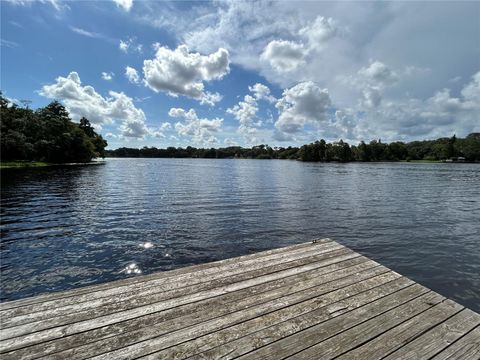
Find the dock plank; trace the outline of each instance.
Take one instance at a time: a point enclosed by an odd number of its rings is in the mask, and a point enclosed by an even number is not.
[[[268,286],[272,286],[280,291],[284,291],[285,283],[294,282],[299,281],[294,277],[301,274],[305,276],[316,276],[311,271],[316,270],[321,273],[328,273],[333,272],[345,265],[343,263],[324,266],[324,262],[320,261],[274,273],[265,275],[231,284],[174,298],[170,298],[159,302],[122,311],[110,313],[97,317],[85,319],[75,317],[76,314],[67,315],[66,319],[62,317],[27,324],[8,328],[2,333],[2,339],[0,345],[6,342],[10,339],[29,334],[32,332],[38,337],[41,330],[45,330],[44,335],[49,337],[49,333],[57,333],[62,336],[73,333],[86,331],[93,328],[131,319],[153,313],[179,307],[180,306],[223,295],[233,292],[249,288],[256,290],[269,289]],[[353,258],[351,262],[361,262],[357,267],[366,268],[379,265],[365,258]],[[342,274],[341,270],[338,274]],[[345,264],[348,266],[349,262]]]
[[[465,335],[448,347],[438,354],[433,357],[432,360],[476,360],[480,359],[480,326],[477,327]]]
[[[279,359],[291,356],[303,350],[365,321],[416,298],[428,292],[429,290],[417,284],[405,288],[356,309],[313,326],[308,322],[306,327],[301,324],[306,320],[301,318],[294,328],[294,334],[290,331],[286,337],[284,332],[274,329],[271,334],[266,336],[275,337],[276,341],[257,350],[240,357],[240,359]],[[291,324],[286,324],[289,328]]]
[[[361,255],[330,239],[319,240],[199,265],[14,301],[0,303],[0,355],[4,360],[45,358],[52,359],[135,359],[185,359],[282,359],[287,357],[297,359],[431,359],[480,359],[480,315]]]
[[[252,261],[264,259],[268,256],[275,256],[284,253],[290,253],[293,251],[305,249],[311,250],[313,243],[303,243],[287,247],[279,248],[266,251],[218,261],[181,268],[165,272],[159,272],[152,274],[109,282],[104,284],[88,286],[70,290],[40,295],[33,297],[12,301],[0,303],[0,311],[20,307],[47,302],[52,302],[52,306],[56,306],[56,300],[65,300],[69,299],[74,300],[83,299],[82,295],[95,293],[98,296],[102,296],[104,291],[143,283],[147,281],[156,280],[163,280],[185,274],[199,274],[210,269],[217,270],[232,265],[241,265],[246,261]],[[330,238],[315,240],[315,245],[334,243]]]
[[[298,353],[291,357],[292,360],[297,359],[332,359],[355,348],[365,343],[393,327],[430,308],[442,301],[444,298],[438,294],[431,292],[425,294],[358,325]]]
[[[70,291],[74,294],[64,293],[62,298],[54,300],[36,301],[32,299],[33,304],[24,304],[0,311],[0,315],[9,318],[25,314],[30,314],[51,309],[55,310],[72,304],[74,309],[77,304],[94,300],[118,296],[128,292],[144,291],[150,288],[160,289],[164,291],[210,281],[237,274],[262,268],[295,259],[309,254],[324,253],[335,250],[346,249],[342,245],[330,242],[325,242],[309,247],[300,247],[287,251],[261,256],[256,256],[251,255],[242,259],[238,262],[231,261],[199,269],[193,272],[181,269],[168,272],[162,272],[155,275],[148,275],[141,277],[142,281],[124,281],[116,286],[108,284],[84,288]]]
[[[182,279],[171,282],[166,281],[160,284],[151,282],[139,289],[128,289],[118,295],[98,298],[63,306],[60,302],[54,307],[49,307],[45,309],[40,305],[23,307],[21,313],[18,308],[7,310],[2,315],[7,319],[2,325],[7,328],[49,319],[58,317],[73,314],[77,318],[97,317],[112,311],[118,311],[149,304],[162,300],[181,296],[257,277],[263,275],[297,267],[325,259],[337,258],[345,254],[344,258],[358,257],[357,254],[346,248],[330,247],[323,247],[288,255],[259,263],[254,266],[245,266],[240,273],[230,272],[224,273],[222,277],[204,277],[200,283],[191,278],[187,282]]]
[[[89,353],[110,351],[100,358],[107,358],[111,356],[123,358],[131,358],[145,355],[149,352],[161,350],[167,347],[175,345],[180,342],[187,341],[204,334],[254,318],[266,313],[312,297],[316,295],[362,279],[384,273],[387,269],[377,266],[358,272],[361,268],[372,264],[367,262],[348,269],[349,274],[341,270],[334,273],[326,274],[331,276],[319,277],[313,280],[321,286],[305,283],[300,278],[295,287],[304,289],[302,291],[282,292],[275,294],[274,300],[265,302],[270,299],[261,293],[255,303],[251,304],[251,299],[255,299],[255,297],[234,303],[225,311],[226,315],[222,315],[224,311],[220,308],[216,308],[215,313],[207,313],[203,320],[194,322],[189,326],[192,322],[187,314],[187,319],[181,318],[176,318],[168,324],[164,323],[122,334],[114,339],[100,342],[90,346],[81,348],[82,353],[88,349]],[[325,285],[325,281],[330,282],[330,286]]]
[[[407,321],[399,325],[370,341],[343,355],[338,357],[339,360],[368,359],[380,359],[392,353],[414,339],[463,309],[462,306],[450,300],[444,300],[426,311],[421,313]]]
[[[304,317],[300,322],[305,326],[318,323],[352,310],[376,299],[385,296],[405,287],[412,285],[411,281],[392,272],[388,272],[312,299],[303,303],[297,304],[291,307],[278,310],[228,328],[207,335],[151,355],[149,358],[153,359],[157,356],[164,358],[178,359],[190,356],[194,359],[213,358],[231,359],[246,353],[266,344],[266,335],[282,327],[287,328],[293,323],[288,321],[294,318],[297,323],[300,316]],[[299,330],[293,326],[293,330]]]
[[[421,336],[412,341],[385,358],[390,360],[399,358],[407,360],[412,359],[416,359],[429,358],[437,354],[480,324],[480,316],[469,309],[464,309]]]
[[[296,274],[301,277],[293,277],[281,278],[270,282],[261,284],[222,295],[219,299],[215,298],[216,303],[209,302],[205,298],[203,303],[193,302],[182,305],[174,302],[174,307],[170,309],[165,308],[161,303],[154,306],[147,307],[148,313],[138,317],[124,318],[130,314],[112,314],[103,318],[80,322],[64,326],[46,330],[0,342],[0,346],[11,351],[20,347],[29,346],[62,337],[79,346],[79,340],[74,340],[69,336],[79,333],[81,342],[91,339],[98,340],[100,336],[111,338],[111,334],[127,334],[131,328],[135,332],[152,331],[154,326],[168,320],[174,319],[174,325],[176,319],[190,312],[201,311],[207,316],[213,316],[218,310],[215,305],[222,304],[228,304],[242,298],[241,302],[236,302],[238,306],[245,306],[278,297],[288,293],[293,294],[304,289],[323,284],[327,279],[318,275],[333,273],[336,279],[353,274],[369,268],[378,268],[375,273],[384,272],[388,270],[360,256],[352,259],[317,268],[316,272],[308,271]],[[104,346],[110,347],[118,341],[109,339]],[[57,341],[52,344],[57,349],[65,341]],[[205,308],[214,308],[216,312],[205,311]],[[92,335],[89,330],[93,330],[97,328],[101,328]],[[108,326],[119,322],[120,326]]]

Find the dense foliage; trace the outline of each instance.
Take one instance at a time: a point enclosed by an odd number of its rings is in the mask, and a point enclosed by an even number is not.
[[[96,157],[105,157],[105,149],[107,143],[94,129],[86,118],[82,118],[79,123],[72,122],[66,109],[59,102],[55,101],[46,106],[35,111],[9,104],[7,100],[0,94],[1,161],[21,160],[36,161],[42,161],[54,163],[79,162],[87,162]]]
[[[145,147],[140,149],[123,147],[115,150],[106,151],[107,156],[116,157],[150,157],[173,158],[245,158],[268,159],[296,159],[304,161],[337,161],[341,162],[358,161],[440,160],[463,158],[467,161],[480,161],[480,133],[472,133],[463,139],[454,137],[431,140],[417,141],[406,143],[401,142],[383,143],[379,140],[374,140],[367,144],[363,142],[355,146],[342,141],[327,144],[323,139],[301,147],[277,147],[273,148],[267,145],[260,145],[249,148],[244,148],[236,146],[216,149],[212,148],[208,149],[190,147],[184,148],[169,147],[165,149],[158,149],[154,147]]]

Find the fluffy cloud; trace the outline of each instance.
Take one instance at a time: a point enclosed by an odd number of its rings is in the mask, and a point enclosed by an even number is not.
[[[388,141],[395,140],[406,140],[418,138],[432,138],[444,136],[450,136],[455,133],[460,136],[464,136],[471,132],[476,132],[480,130],[480,126],[478,122],[478,115],[480,111],[480,72],[477,72],[462,89],[459,97],[452,96],[449,88],[438,91],[432,96],[424,100],[412,98],[401,101],[388,101],[373,109],[369,109],[362,115],[363,119],[357,126],[359,137],[367,139],[374,137],[380,137]]]
[[[261,71],[264,75],[276,77],[276,82],[284,80],[274,74],[285,71],[291,73],[287,77],[291,76],[298,80],[292,70],[299,66],[309,53],[323,49],[325,44],[337,34],[337,23],[331,19],[320,16],[311,17],[315,13],[299,14],[300,5],[283,2],[251,2],[229,1],[218,3],[214,8],[204,7],[197,7],[179,15],[173,11],[167,15],[147,17],[150,24],[163,28],[168,28],[193,49],[210,52],[219,47],[225,47],[232,55],[232,60],[247,68]],[[239,43],[238,38],[244,40]],[[275,72],[271,71],[273,65]]]
[[[178,121],[175,125],[175,129],[180,136],[187,137],[197,144],[206,145],[218,142],[218,140],[214,135],[219,130],[223,123],[223,119],[219,118],[212,119],[200,118],[197,115],[194,109],[187,111],[181,108],[171,108],[169,112],[169,117],[184,119],[184,123]]]
[[[327,120],[327,112],[332,103],[327,89],[322,89],[312,81],[300,83],[283,91],[282,98],[278,100],[276,106],[279,111],[279,116],[274,126],[281,132],[289,134],[297,133],[301,132],[306,124],[310,124],[316,126],[320,125]]]
[[[383,98],[383,94],[386,89],[398,83],[400,78],[398,74],[387,65],[379,61],[373,61],[366,67],[362,67],[355,75],[351,76],[342,77],[342,82],[346,85],[360,92],[361,94],[361,106],[366,109],[379,107]],[[414,67],[407,67],[406,73],[412,73]]]
[[[227,109],[227,113],[232,114],[239,123],[238,132],[243,135],[246,141],[250,143],[255,143],[257,140],[256,136],[258,128],[262,125],[262,121],[257,118],[258,106],[258,100],[265,100],[269,102],[273,102],[276,100],[270,93],[270,89],[265,85],[258,83],[249,87],[249,91],[253,93],[253,96],[248,94],[244,96],[244,100],[235,105],[231,108]]]
[[[119,128],[121,137],[126,138],[143,138],[149,135],[153,135],[150,129],[146,126],[145,122],[140,119],[127,119],[121,124]]]
[[[299,31],[299,35],[303,36],[307,39],[309,48],[314,49],[318,47],[322,47],[325,42],[333,37],[337,34],[338,30],[338,26],[335,21],[331,18],[326,18],[322,16],[318,16],[313,22],[309,23]]]
[[[408,2],[387,2],[379,6],[374,2],[289,2],[283,1],[263,2],[223,1],[212,3],[208,2],[186,9],[182,6],[158,4],[148,6],[149,12],[138,20],[150,26],[154,26],[171,32],[178,42],[187,44],[192,50],[208,53],[222,47],[229,51],[232,62],[248,69],[258,71],[271,83],[287,88],[301,81],[313,81],[327,87],[339,102],[350,107],[358,100],[358,93],[337,80],[339,76],[356,71],[370,58],[379,59],[397,69],[414,66],[419,69],[431,67],[430,73],[400,83],[393,92],[400,97],[408,91],[410,95],[424,99],[446,84],[448,80],[459,76],[465,79],[478,69],[477,38],[471,35],[478,32],[477,4],[464,2],[460,6],[451,2],[436,4],[425,2],[415,5]],[[304,64],[291,71],[278,72],[266,61],[261,61],[260,56],[270,42],[280,39],[302,45],[306,48],[314,47],[319,50],[307,56]],[[451,51],[445,52],[445,42],[449,43]]]
[[[135,84],[140,82],[140,77],[136,69],[133,68],[129,66],[126,66],[125,71],[125,75],[129,81],[130,82]]]
[[[245,95],[244,100],[239,102],[239,103],[231,108],[227,109],[227,113],[231,114],[240,122],[240,126],[249,126],[252,122],[255,117],[258,110],[256,99],[250,95]]]
[[[336,35],[337,31],[337,26],[333,19],[318,16],[314,21],[307,23],[304,27],[297,31],[290,34],[296,41],[278,40],[273,40],[269,42],[263,51],[260,57],[262,60],[268,62],[276,71],[281,73],[286,72],[290,72],[305,64],[308,56],[322,51],[327,41]]]
[[[307,49],[301,44],[290,41],[279,40],[270,41],[261,55],[261,59],[268,62],[273,68],[280,72],[287,71],[291,71],[295,69],[304,62],[304,59],[307,53]]]
[[[265,100],[272,103],[276,101],[275,97],[271,95],[269,87],[265,85],[260,83],[257,83],[252,86],[248,87],[249,91],[253,93],[256,100]]]
[[[108,97],[104,97],[95,91],[92,86],[82,86],[81,80],[77,72],[72,72],[66,77],[59,76],[53,84],[43,86],[39,93],[48,98],[62,100],[73,119],[77,120],[84,116],[89,119],[92,123],[98,127],[105,124],[110,124],[117,121],[121,122],[120,130],[123,137],[127,137],[142,138],[148,135],[155,135],[155,131],[146,127],[146,117],[143,110],[135,107],[133,100],[122,92],[109,91]]]
[[[374,61],[367,67],[361,68],[358,72],[359,80],[369,85],[383,87],[394,84],[398,80],[398,76],[395,72],[382,62],[378,61]]]
[[[107,81],[111,81],[113,79],[114,75],[114,73],[112,72],[102,72],[101,75],[102,79]]]
[[[122,8],[126,11],[129,12],[133,5],[133,0],[113,0],[116,4],[117,6]]]
[[[213,104],[221,99],[220,95],[207,92],[204,89],[204,82],[222,79],[229,71],[229,54],[227,50],[220,48],[215,52],[208,55],[202,55],[198,53],[190,52],[187,46],[181,45],[174,50],[161,46],[157,47],[155,59],[149,60],[145,60],[143,69],[146,85],[156,92],[163,91],[172,96],[184,95],[198,100],[202,103]]]

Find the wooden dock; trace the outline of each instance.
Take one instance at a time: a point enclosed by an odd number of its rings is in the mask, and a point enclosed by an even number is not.
[[[0,350],[2,360],[43,358],[68,359],[92,358],[99,359],[219,359],[390,359],[480,359],[480,315],[329,239],[262,252],[251,255],[62,292],[44,295],[0,304],[1,327]]]

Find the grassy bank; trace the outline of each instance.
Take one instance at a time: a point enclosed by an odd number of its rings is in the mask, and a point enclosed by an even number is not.
[[[92,160],[94,161],[83,163],[52,163],[36,161],[16,161],[0,162],[0,169],[10,169],[15,168],[19,169],[24,168],[37,168],[55,166],[75,166],[96,165],[100,165],[105,164],[105,160]]]
[[[10,161],[8,162],[0,162],[0,169],[17,168],[42,167],[51,166],[52,164],[44,162],[34,161]]]

